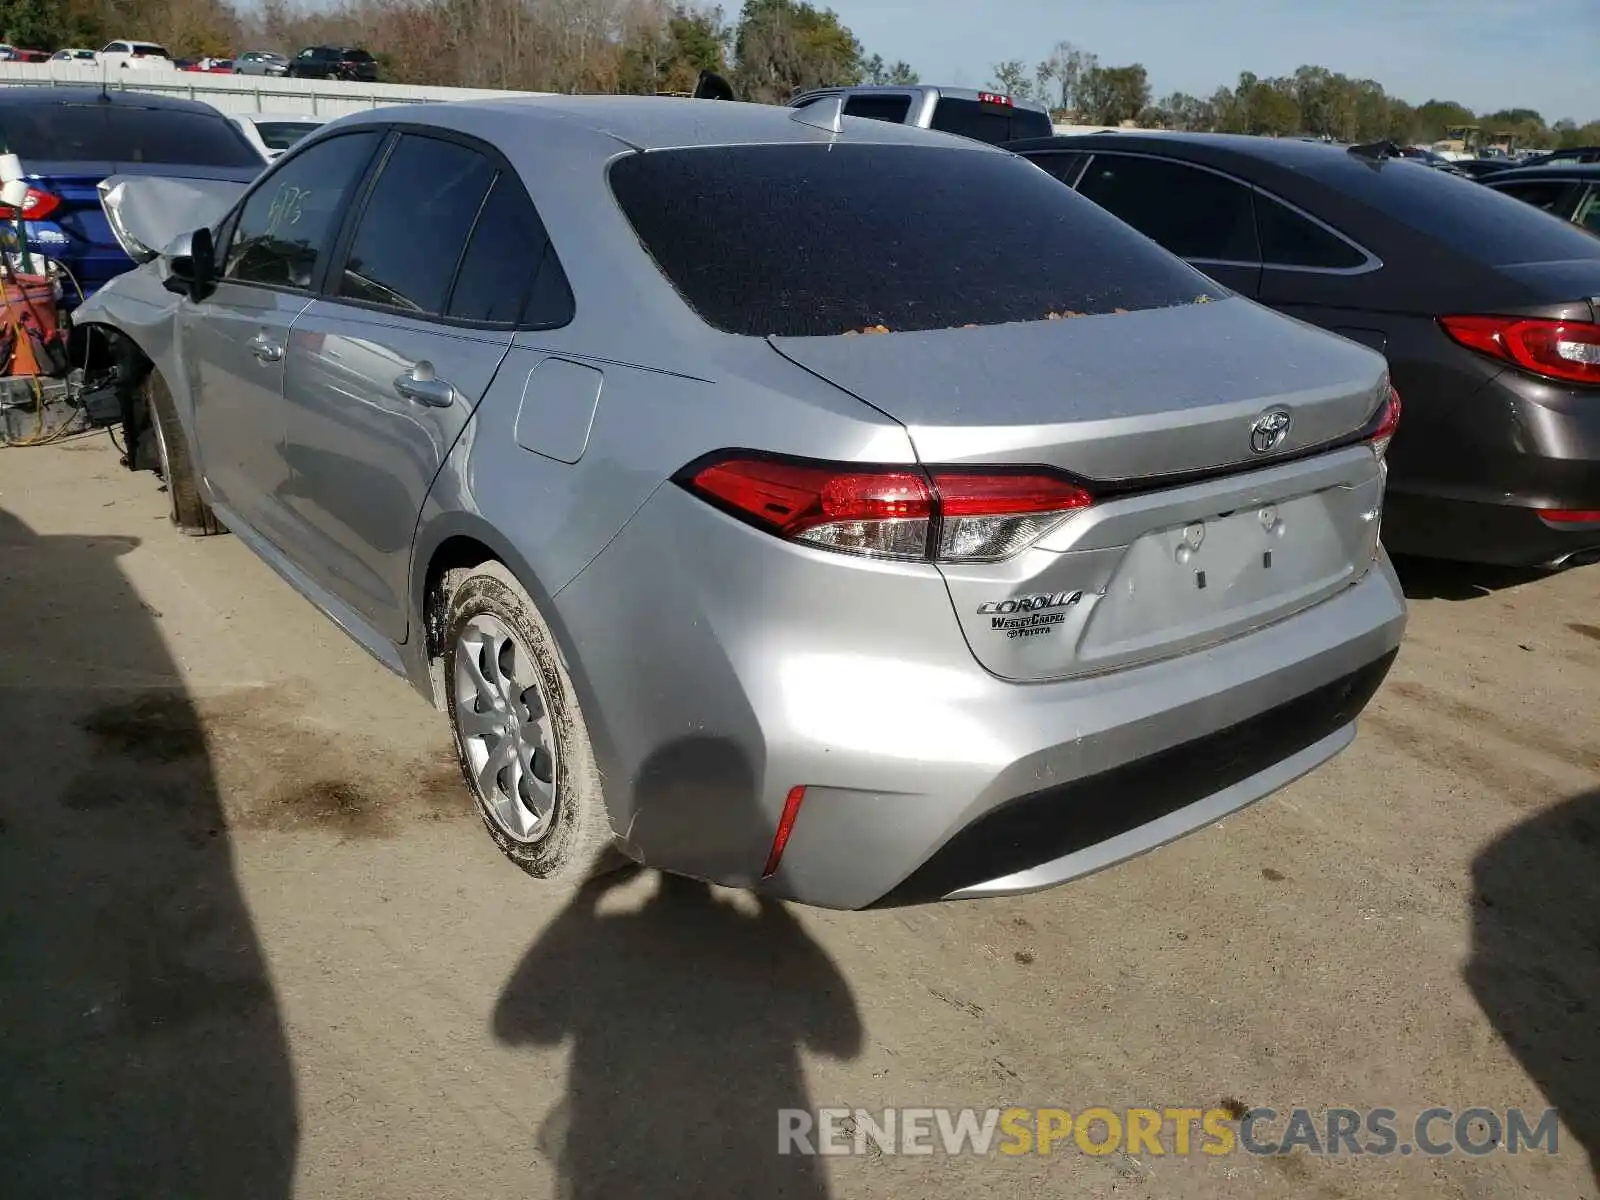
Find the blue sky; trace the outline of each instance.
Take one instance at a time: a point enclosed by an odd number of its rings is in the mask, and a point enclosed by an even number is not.
[[[1579,121],[1600,120],[1600,0],[1097,0],[820,0],[819,7],[833,7],[870,54],[909,61],[925,82],[979,88],[990,81],[992,64],[1013,58],[1036,64],[1061,39],[1098,54],[1104,65],[1143,62],[1157,97],[1179,90],[1205,96],[1222,84],[1232,86],[1243,69],[1267,78],[1309,63],[1380,82],[1387,91],[1416,104],[1430,98],[1455,99],[1480,112],[1517,105],[1538,109],[1550,123],[1567,115]]]

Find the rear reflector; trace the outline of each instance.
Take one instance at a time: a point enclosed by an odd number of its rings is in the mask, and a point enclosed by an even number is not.
[[[1093,504],[1092,495],[1073,482],[1048,470],[978,470],[847,464],[830,464],[733,451],[690,466],[677,479],[684,486],[732,515],[782,538],[832,550],[880,558],[968,562],[1001,560],[1026,548],[1074,512]]]
[[[804,798],[805,785],[793,787],[787,795],[770,851],[762,875],[763,879],[769,878],[775,874],[780,864],[783,853],[791,834]]]
[[[1539,510],[1539,516],[1547,522],[1558,524],[1600,524],[1600,509],[1594,510]]]
[[[1439,319],[1442,327],[1453,340],[1476,351],[1515,365],[1533,374],[1564,382],[1600,384],[1600,325],[1586,322],[1495,316],[1446,316]]]

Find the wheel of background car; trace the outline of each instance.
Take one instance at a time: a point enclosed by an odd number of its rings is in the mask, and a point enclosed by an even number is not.
[[[508,858],[533,877],[557,880],[578,880],[615,864],[614,839],[587,729],[566,668],[548,626],[523,588],[501,563],[490,561],[473,568],[450,571],[443,581],[441,602],[445,604],[443,674],[448,713],[462,770],[489,835]]]
[[[227,531],[199,492],[196,477],[188,454],[187,443],[177,417],[170,391],[158,372],[152,371],[146,380],[145,395],[151,433],[155,446],[159,472],[166,485],[169,503],[169,518],[181,532],[196,536],[216,535]]]

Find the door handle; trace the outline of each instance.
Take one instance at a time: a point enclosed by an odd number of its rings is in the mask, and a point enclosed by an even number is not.
[[[282,345],[263,334],[258,334],[248,342],[252,352],[258,360],[264,363],[274,363],[282,360],[284,352]]]
[[[414,402],[430,407],[447,408],[454,403],[456,392],[452,385],[436,377],[431,363],[423,361],[417,363],[411,370],[396,377],[393,386],[399,395]]]

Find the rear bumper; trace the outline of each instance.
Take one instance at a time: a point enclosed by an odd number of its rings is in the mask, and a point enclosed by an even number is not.
[[[1435,427],[1403,426],[1394,450],[1382,529],[1383,543],[1394,553],[1516,567],[1549,567],[1583,562],[1600,553],[1600,523],[1552,522],[1539,514],[1553,510],[1600,511],[1600,390],[1554,385],[1503,369],[1454,405],[1429,395]]]
[[[1075,680],[1028,684],[1005,682],[980,668],[961,637],[945,588],[930,566],[851,560],[784,544],[741,526],[675,489],[664,489],[587,569],[555,598],[554,615],[593,736],[612,821],[627,851],[648,865],[834,909],[1028,891],[1057,884],[1162,844],[1270,793],[1339,751],[1353,736],[1352,720],[1383,676],[1405,629],[1405,600],[1385,556],[1357,582],[1321,603],[1244,636],[1146,665]],[[761,877],[787,796],[798,785],[807,790],[777,872]],[[1116,789],[1131,779],[1144,790],[1136,805]]]

